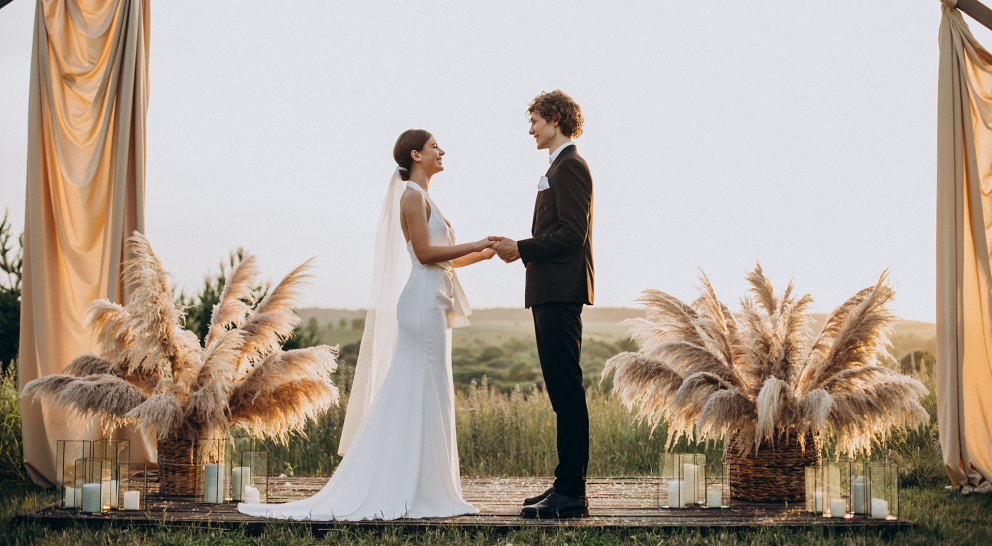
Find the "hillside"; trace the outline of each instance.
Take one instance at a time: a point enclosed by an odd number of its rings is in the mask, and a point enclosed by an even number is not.
[[[452,332],[455,347],[469,345],[481,348],[490,345],[500,345],[512,339],[529,340],[534,337],[531,311],[520,308],[493,308],[489,309],[475,309],[470,317],[472,326]],[[324,336],[325,342],[345,344],[357,342],[361,337],[361,325],[365,317],[365,310],[354,310],[306,308],[297,311],[305,324],[315,318],[319,327],[326,330]],[[583,312],[584,338],[610,343],[614,343],[628,337],[627,328],[618,324],[624,320],[643,316],[641,309],[627,308],[595,307],[586,307]],[[892,353],[898,360],[911,351],[922,350],[935,352],[936,325],[932,323],[904,320],[895,323],[891,340],[893,344]],[[821,330],[827,314],[813,314],[813,331],[817,334]],[[342,318],[347,324],[345,328],[341,328]]]

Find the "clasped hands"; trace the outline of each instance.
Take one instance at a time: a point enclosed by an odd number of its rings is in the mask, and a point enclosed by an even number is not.
[[[498,236],[491,236],[476,243],[481,247],[478,251],[483,252],[487,260],[494,255],[498,255],[505,263],[510,263],[515,261],[520,258],[516,241],[509,238]]]

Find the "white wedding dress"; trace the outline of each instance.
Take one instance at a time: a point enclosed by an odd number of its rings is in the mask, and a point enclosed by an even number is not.
[[[455,516],[476,513],[477,509],[462,499],[458,453],[456,444],[453,383],[451,367],[451,323],[466,324],[465,315],[470,312],[450,263],[421,265],[408,242],[407,247],[413,266],[396,306],[396,340],[391,362],[358,427],[343,459],[324,488],[310,498],[283,504],[239,504],[238,511],[251,516],[311,521],[393,519]],[[428,225],[432,245],[454,245],[454,233],[426,192],[414,182],[405,185],[423,193],[431,210]]]

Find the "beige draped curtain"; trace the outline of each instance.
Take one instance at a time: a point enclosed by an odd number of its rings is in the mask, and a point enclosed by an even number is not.
[[[992,489],[992,254],[992,77],[992,55],[976,42],[953,0],[942,0],[938,96],[937,241],[937,389],[940,438],[945,465],[953,485],[987,491]]]
[[[30,83],[27,180],[19,370],[20,388],[33,379],[60,372],[75,356],[97,348],[83,325],[84,310],[94,299],[105,298],[120,302],[124,296],[120,278],[125,239],[134,231],[144,231],[145,125],[148,95],[149,0],[37,0]],[[22,405],[24,461],[33,482],[46,486],[56,482],[55,446],[58,439],[96,439],[104,436],[98,421],[81,419],[38,403]],[[138,462],[154,462],[154,444],[141,432],[122,430],[114,434],[131,440],[131,459]]]

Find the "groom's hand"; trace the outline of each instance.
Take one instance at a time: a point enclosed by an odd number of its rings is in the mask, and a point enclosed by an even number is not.
[[[497,243],[493,247],[499,257],[506,263],[510,263],[515,261],[520,258],[516,241],[505,237],[490,236],[489,239]]]

